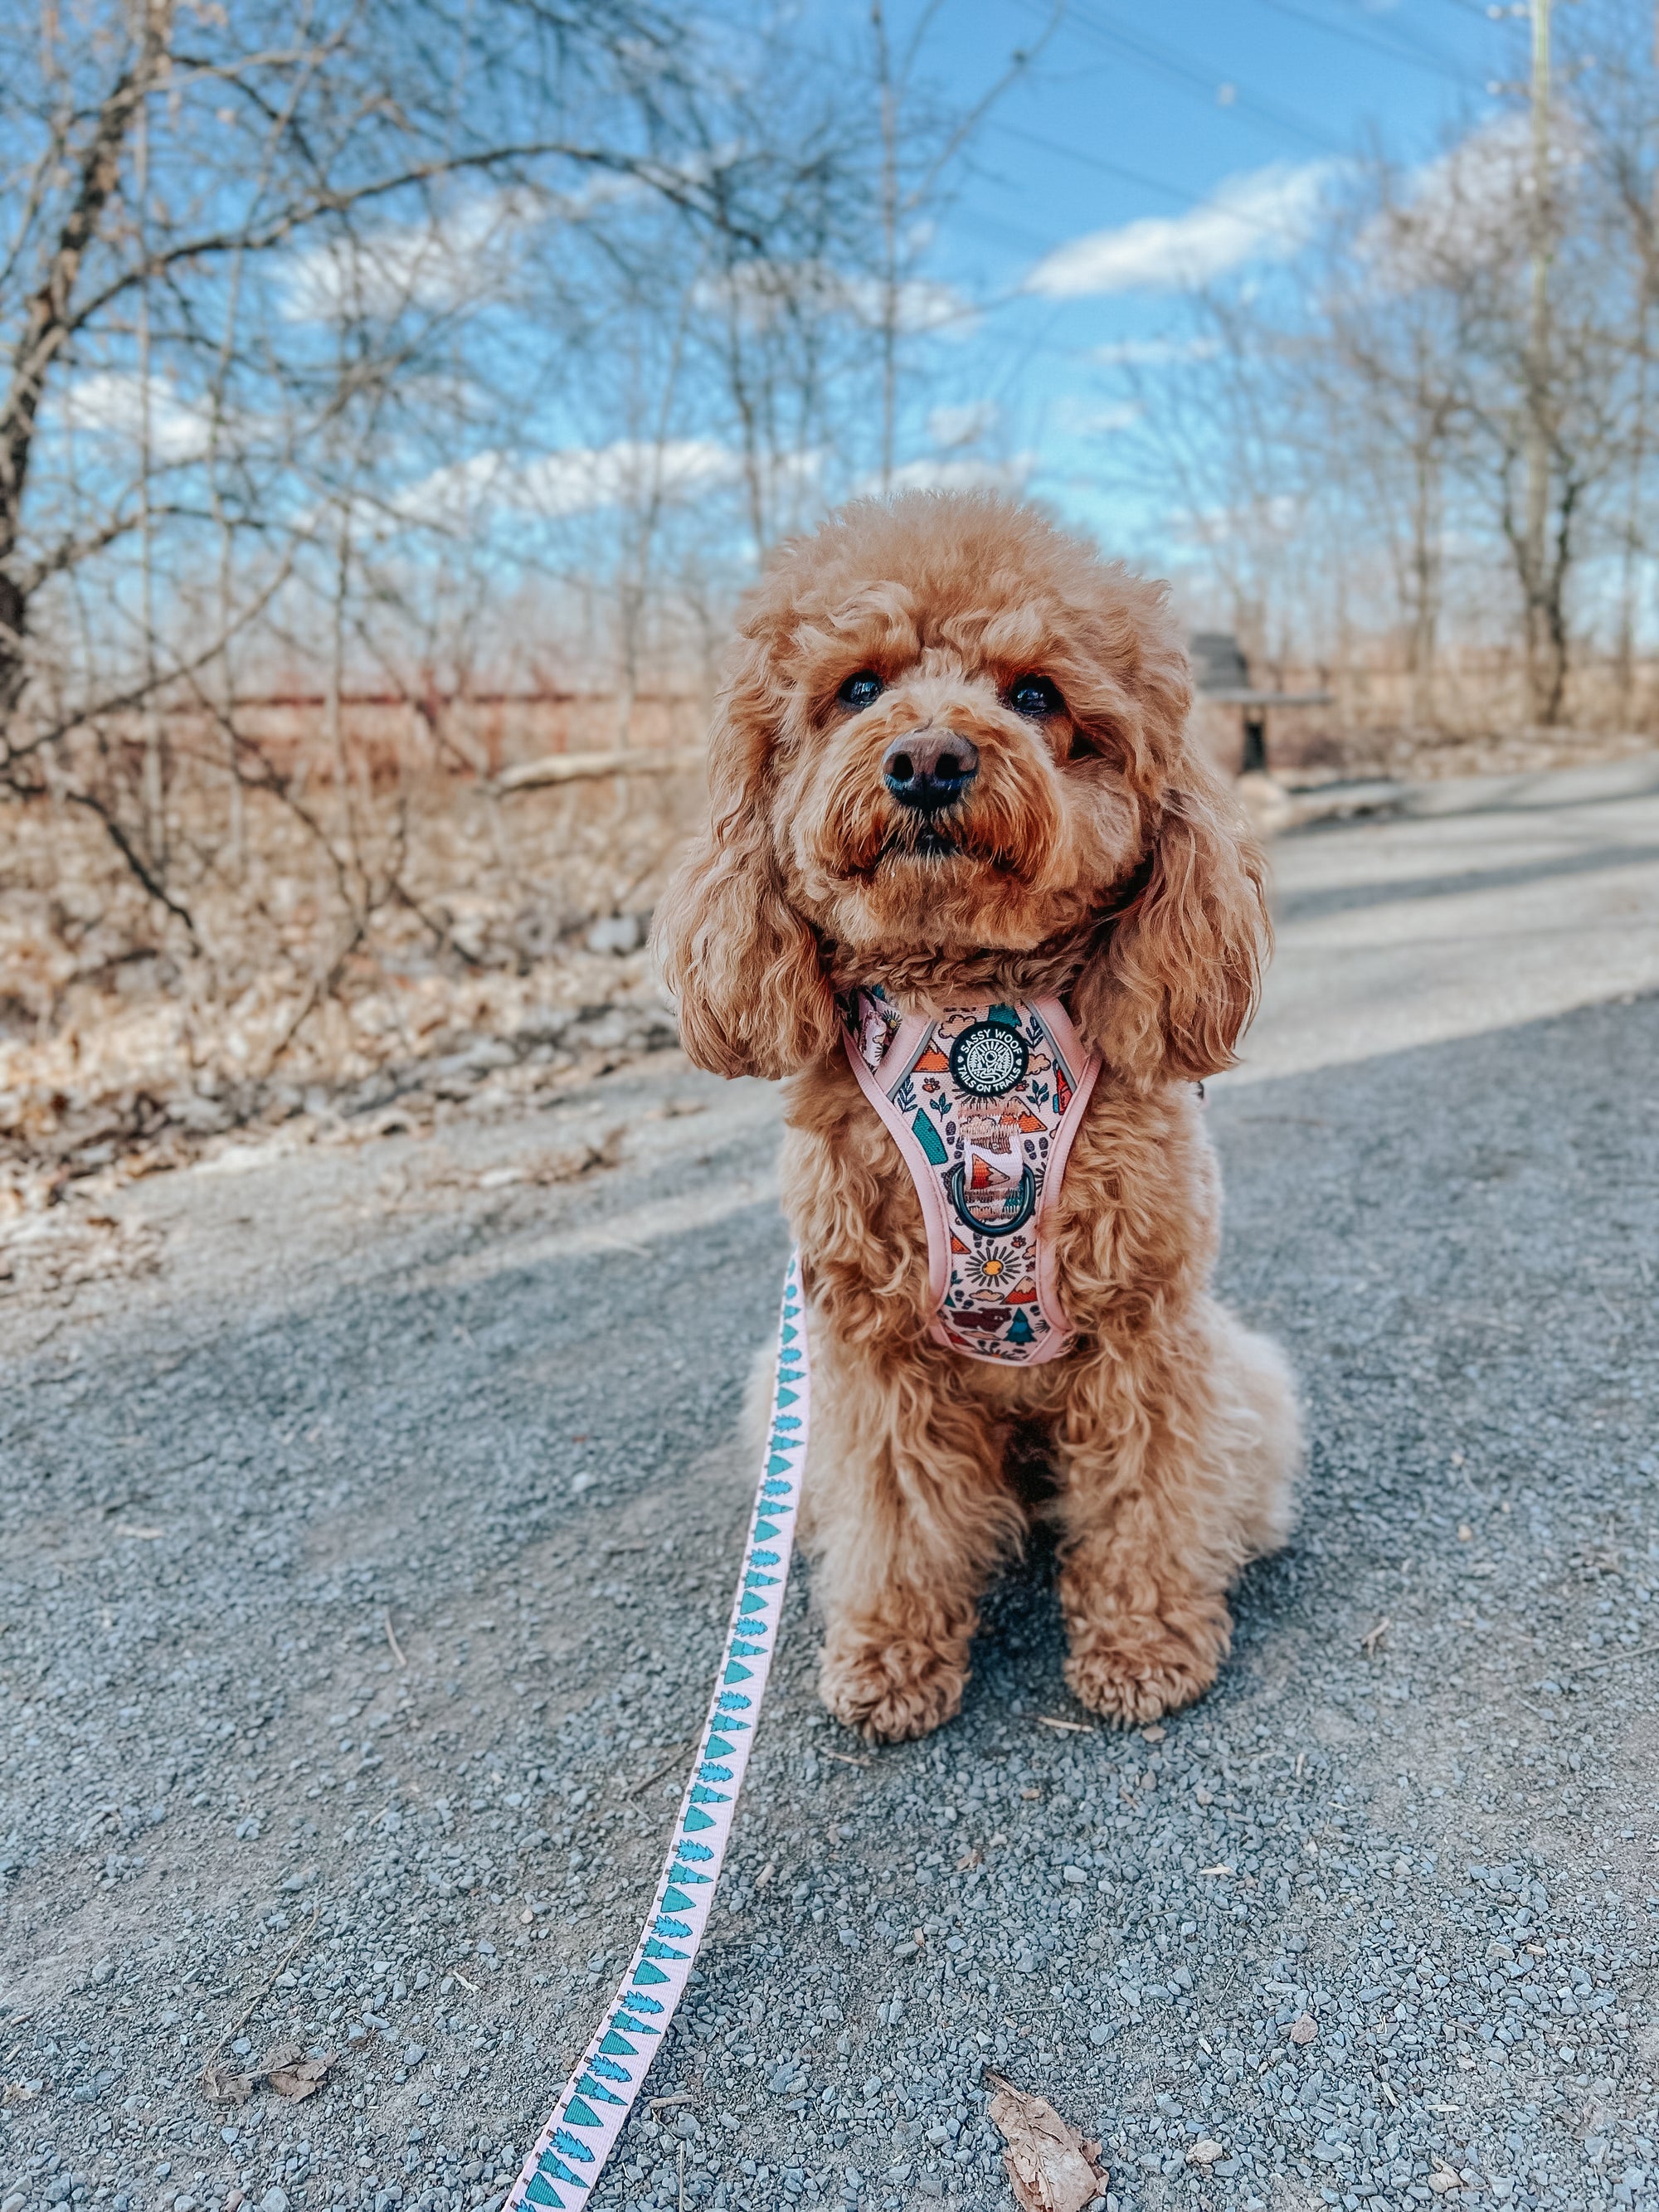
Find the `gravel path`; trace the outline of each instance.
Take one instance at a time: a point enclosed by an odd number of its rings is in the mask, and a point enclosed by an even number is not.
[[[995,1593],[963,1718],[930,1742],[870,1753],[826,1722],[811,1694],[814,1639],[798,1586],[711,1942],[651,2094],[684,2099],[635,2122],[599,2199],[606,2208],[1007,2204],[985,2101],[988,2064],[1104,2140],[1113,2207],[1659,2206],[1656,1754],[1659,1753],[1659,798],[1537,787],[1461,814],[1309,833],[1281,845],[1282,959],[1248,1068],[1212,1094],[1229,1184],[1228,1292],[1289,1343],[1306,1384],[1315,1455],[1297,1540],[1244,1585],[1235,1655],[1214,1694],[1164,1729],[1109,1735],[1066,1698],[1048,1559],[1039,1551]],[[0,1415],[4,1789],[0,2212],[55,2204],[462,2212],[499,2197],[635,1937],[717,1647],[750,1477],[729,1445],[747,1362],[769,1328],[785,1249],[770,1183],[775,1106],[760,1085],[718,1086],[662,1053],[547,1112],[198,1168],[65,1215],[0,1309],[10,1369]],[[322,2087],[291,2103],[259,2071],[277,2044],[336,2057]],[[256,2079],[246,2103],[210,2104],[199,2081],[208,2061]]]

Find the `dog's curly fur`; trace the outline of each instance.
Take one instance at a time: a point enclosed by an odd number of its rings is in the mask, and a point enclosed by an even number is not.
[[[804,1510],[826,1632],[821,1691],[832,1711],[873,1741],[925,1735],[959,1709],[980,1595],[996,1564],[1020,1544],[1026,1514],[1006,1466],[1011,1440],[1042,1431],[1054,1469],[1069,1683],[1083,1703],[1120,1724],[1142,1723],[1203,1693],[1231,1641],[1226,1591],[1244,1562],[1284,1541],[1301,1448],[1295,1396],[1281,1354],[1212,1298],[1220,1191],[1194,1085],[1227,1066],[1255,1005],[1267,933],[1259,849],[1186,732],[1190,674],[1161,587],[1110,563],[1029,508],[993,496],[921,495],[854,504],[780,553],[746,605],[710,741],[711,822],[665,896],[657,942],[690,1058],[716,1073],[788,1079],[783,1187],[807,1282],[816,1401]],[[1049,1222],[1076,1347],[1048,1364],[1005,1367],[965,1358],[931,1340],[927,1235],[911,1174],[854,1077],[842,1048],[834,994],[876,981],[907,1012],[1055,994],[1104,1060]],[[956,850],[928,850],[884,782],[883,753],[894,738],[933,727],[973,739],[980,770],[947,822]],[[1013,682],[1037,672],[1056,686],[1064,710],[1035,721],[1006,703]],[[885,688],[862,712],[838,702],[840,686],[867,668]]]

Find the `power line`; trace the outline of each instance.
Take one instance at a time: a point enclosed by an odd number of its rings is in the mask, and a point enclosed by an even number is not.
[[[1137,185],[1188,206],[1206,204],[1212,195],[1195,195],[1190,191],[1048,137],[1044,142],[1044,150],[1117,179]],[[1291,227],[1263,216],[1250,215],[1236,209],[1229,209],[1230,218],[1267,235],[1296,235]],[[1017,126],[994,124],[992,129],[1011,133]]]
[[[1257,0],[1257,4],[1286,18],[1394,61],[1463,84],[1468,82],[1468,72],[1453,58],[1419,41],[1402,45],[1353,25],[1334,21],[1293,4],[1293,0]]]
[[[1073,9],[1073,20],[1099,42],[1182,83],[1198,88],[1212,100],[1219,79],[1138,32],[1131,33],[1079,6]],[[1242,111],[1257,116],[1277,130],[1297,137],[1322,152],[1340,155],[1348,149],[1322,130],[1255,94],[1236,88],[1233,103]]]
[[[1043,152],[1055,154],[1122,181],[1134,184],[1181,203],[1190,204],[1195,197],[1190,189],[1176,185],[1122,165],[1045,137],[1043,143]],[[1007,136],[1028,137],[1016,125],[992,124],[992,131]]]

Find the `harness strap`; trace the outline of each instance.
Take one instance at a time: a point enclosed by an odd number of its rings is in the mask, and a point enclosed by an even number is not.
[[[1100,1056],[1083,1042],[1057,999],[953,1007],[934,1017],[900,1014],[878,988],[853,993],[842,1036],[854,1074],[901,1152],[915,1183],[927,1228],[933,1340],[966,1356],[1001,1364],[1036,1365],[1070,1350],[1073,1334],[1060,1297],[1050,1218],[1063,1183],[1066,1160],[1099,1072]]]
[[[689,1979],[712,1905],[754,1736],[781,1620],[808,1437],[811,1382],[798,1252],[789,1261],[781,1304],[771,1419],[745,1553],[709,1711],[647,1924],[623,1979],[507,2197],[509,2212],[524,2204],[572,2212],[585,2205],[630,2113]]]

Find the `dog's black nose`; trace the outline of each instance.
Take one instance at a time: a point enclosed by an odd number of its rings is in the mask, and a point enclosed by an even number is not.
[[[967,738],[949,732],[923,732],[894,739],[883,756],[884,776],[887,789],[902,805],[929,815],[951,806],[962,797],[977,773],[979,757],[975,745]]]

